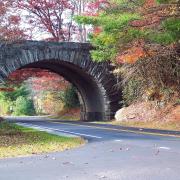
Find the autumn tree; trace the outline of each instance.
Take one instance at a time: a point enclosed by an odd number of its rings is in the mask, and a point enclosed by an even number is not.
[[[17,70],[11,73],[8,78],[7,81],[8,82],[15,85],[18,84],[16,85],[20,84],[25,81],[29,79],[30,78],[46,78],[47,81],[51,82],[56,81],[54,82],[58,81],[60,83],[61,81],[61,86],[63,82],[63,85],[65,81],[64,78],[63,78],[57,74],[45,69],[35,68],[24,68],[26,69]]]
[[[86,42],[88,33],[89,32],[91,28],[86,26],[86,25],[81,24],[77,24],[74,20],[74,16],[79,15],[89,14],[91,15],[96,13],[99,8],[101,4],[105,2],[105,0],[50,0],[18,0],[17,3],[16,9],[19,9],[20,11],[29,12],[29,15],[26,15],[26,17],[24,21],[25,24],[29,24],[33,27],[39,29],[37,30],[46,33],[47,33],[51,36],[48,38],[43,38],[45,39],[53,41],[75,41]]]
[[[139,97],[143,97],[143,93],[151,97],[159,99],[159,100],[164,99],[164,95],[168,93],[168,98],[170,98],[169,94],[176,92],[180,92],[179,88],[180,86],[180,75],[179,71],[180,67],[179,56],[180,24],[179,4],[177,0],[139,0],[135,1],[125,0],[108,0],[109,4],[103,5],[100,8],[97,16],[80,16],[76,18],[77,22],[85,24],[93,25],[95,30],[90,36],[90,41],[96,48],[91,53],[93,59],[99,62],[106,61],[110,61],[116,64],[118,68],[116,72],[120,74],[121,78],[123,77],[123,83],[125,95],[125,100],[132,96],[128,103],[132,102],[132,100]],[[158,94],[155,97],[154,94]]]
[[[4,1],[0,1],[0,39],[3,40],[9,41],[20,40],[28,37],[27,36],[25,33],[25,30],[21,28],[20,27],[21,18],[17,13],[13,12],[13,8],[12,8],[14,4],[14,1],[6,0],[2,0]]]
[[[23,1],[25,0],[18,0],[16,8],[22,10],[29,12],[29,15],[26,16],[26,24],[28,20],[28,23],[33,27],[37,28],[43,32],[47,32],[50,36],[51,37],[46,40],[57,41],[57,42],[64,41],[79,41],[83,42],[86,41],[86,29],[84,25],[77,25],[73,19],[74,15],[81,15],[85,10],[89,0],[29,0]]]
[[[12,0],[2,0],[4,1],[0,1],[0,41],[10,42],[14,41],[27,39],[28,37],[25,32],[26,32],[26,30],[21,28],[20,26],[21,22],[21,18],[18,13],[13,11],[14,1]],[[14,88],[10,87],[4,86],[1,85],[0,89],[0,93],[2,91],[12,92]]]
[[[39,27],[39,29],[42,29],[48,32],[52,36],[51,40],[58,41],[67,41],[71,38],[69,32],[70,34],[70,29],[72,29],[72,23],[70,22],[66,22],[64,21],[64,17],[73,13],[73,8],[72,4],[68,1],[62,0],[51,0],[53,1],[45,0],[19,0],[21,1],[17,1],[18,8],[23,9],[29,12],[29,16],[28,17],[29,23],[35,27]]]

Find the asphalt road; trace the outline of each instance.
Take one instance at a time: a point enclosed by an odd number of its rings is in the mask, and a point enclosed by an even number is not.
[[[38,120],[34,119],[33,121],[21,122],[17,122],[23,125],[43,129],[58,134],[68,134],[81,136],[85,138],[90,142],[79,148],[58,153],[55,153],[25,157],[5,159],[0,160],[0,180],[65,180],[63,179],[72,180],[117,180],[180,180],[180,138],[162,136],[141,134],[118,130],[106,129],[102,127],[90,126],[86,124],[56,123]]]

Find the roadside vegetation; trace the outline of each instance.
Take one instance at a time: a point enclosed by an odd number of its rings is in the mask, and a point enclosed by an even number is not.
[[[29,128],[27,128],[13,124],[10,124],[6,122],[1,122],[0,125],[0,158],[14,157],[38,154],[61,151],[67,150],[73,148],[78,147],[84,144],[85,142],[83,139],[79,138],[75,138],[65,137],[49,134],[45,132],[41,131],[39,131]]]
[[[108,122],[100,121],[94,122],[92,123],[103,124],[109,124],[121,126],[128,127],[132,127],[141,128],[139,129],[144,128],[152,129],[169,130],[180,131],[180,123],[179,121],[175,122],[171,123],[173,122],[165,122],[161,123],[160,121],[155,121],[145,122],[133,121],[121,122],[114,120]]]
[[[179,0],[138,0],[134,1],[126,0],[108,0],[103,3],[98,11],[90,16],[85,15],[76,17],[77,22],[94,26],[94,31],[90,36],[90,41],[96,48],[91,53],[93,60],[99,62],[109,61],[116,66],[114,73],[120,77],[119,89],[122,91],[122,99],[121,104],[124,108],[118,112],[116,118],[118,122],[117,123],[129,125],[142,124],[146,125],[150,124],[154,127],[160,127],[153,125],[155,121],[160,125],[163,125],[164,128],[169,128],[168,124],[172,124],[172,127],[176,128],[175,124],[180,121],[180,106],[178,102],[180,98],[180,58],[179,60],[180,27]],[[144,113],[149,114],[148,118]],[[149,112],[153,112],[151,116]],[[134,111],[131,110],[133,107]]]
[[[145,128],[155,129],[168,130],[180,131],[180,122],[164,122],[162,123],[158,121],[146,122],[140,122],[136,121],[132,122],[134,121],[122,122],[112,121],[111,124],[115,125],[126,126],[130,127]]]
[[[15,116],[24,115],[33,115],[35,114],[35,110],[34,106],[33,101],[30,95],[30,91],[28,89],[25,84],[21,84],[21,85],[13,87],[13,90],[9,91],[4,91],[0,92],[0,115],[17,115]]]
[[[93,25],[95,32],[90,35],[90,42],[97,48],[91,52],[93,60],[99,62],[110,61],[116,65],[115,73],[119,75],[122,80],[119,85],[123,93],[123,99],[122,104],[125,106],[131,105],[134,101],[146,101],[144,100],[163,102],[159,104],[165,103],[171,100],[174,95],[177,95],[178,100],[180,89],[180,69],[179,54],[180,26],[179,5],[177,0],[168,0],[164,1],[156,0],[139,0],[135,1],[125,0],[111,0],[106,2],[98,13],[91,16],[77,16],[76,18],[79,23],[84,24]]]

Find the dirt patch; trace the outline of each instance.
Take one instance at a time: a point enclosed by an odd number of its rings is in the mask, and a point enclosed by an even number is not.
[[[155,103],[157,102],[138,102],[131,105],[120,110],[116,113],[116,120],[114,123],[122,125],[141,127],[154,128],[167,129],[180,130],[180,106],[179,104],[169,103],[163,106],[164,107],[160,107]]]

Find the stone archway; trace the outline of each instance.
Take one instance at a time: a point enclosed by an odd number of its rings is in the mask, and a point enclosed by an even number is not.
[[[83,104],[81,115],[81,119],[87,121],[110,120],[114,115],[114,114],[119,107],[119,102],[121,99],[121,94],[117,90],[115,86],[117,81],[111,71],[112,67],[107,63],[96,63],[92,61],[90,55],[90,51],[92,48],[90,44],[86,43],[60,42],[62,43],[47,42],[29,41],[25,41],[23,42],[7,44],[0,43],[0,82],[2,83],[7,78],[9,74],[18,69],[29,68],[37,68],[48,69],[62,76],[76,86],[80,93],[82,98]]]

